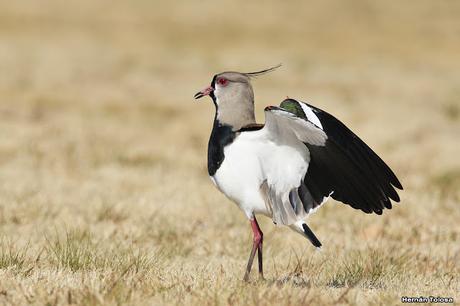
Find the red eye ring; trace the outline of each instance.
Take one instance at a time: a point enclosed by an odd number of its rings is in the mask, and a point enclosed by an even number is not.
[[[224,78],[219,78],[217,81],[218,84],[222,86],[226,86],[228,84],[228,80]]]

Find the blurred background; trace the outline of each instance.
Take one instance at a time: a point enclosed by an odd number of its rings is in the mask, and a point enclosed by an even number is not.
[[[50,247],[44,236],[75,228],[89,234],[103,254],[117,241],[148,249],[175,250],[165,261],[201,260],[209,262],[218,255],[235,261],[235,269],[228,269],[237,279],[241,274],[250,240],[249,228],[243,215],[213,187],[207,176],[206,165],[207,142],[213,121],[214,108],[210,100],[193,101],[193,94],[210,84],[213,75],[226,70],[250,72],[282,63],[281,69],[253,81],[259,122],[263,122],[263,107],[278,104],[287,96],[307,101],[335,115],[359,135],[392,167],[405,187],[400,205],[380,218],[365,215],[332,202],[312,218],[312,228],[329,245],[357,247],[361,240],[408,244],[436,249],[458,262],[460,166],[460,2],[451,0],[366,1],[216,1],[88,1],[19,1],[0,1],[0,231],[6,240],[16,242],[2,246],[19,250],[25,245],[23,269],[31,265],[38,271],[68,266],[52,250],[35,263],[36,254]],[[281,256],[293,242],[304,243],[302,238],[273,227],[266,219],[268,258]],[[16,292],[17,284],[12,279],[27,281],[29,277],[7,269],[2,285]],[[47,286],[32,285],[35,296],[47,296]],[[350,233],[337,243],[334,233]],[[216,237],[216,231],[223,227],[227,230]],[[62,283],[73,276],[63,274]],[[51,285],[58,276],[50,276]]]
[[[295,1],[285,6],[276,2],[252,3],[236,1],[183,2],[139,1],[122,2],[104,1],[46,1],[7,1],[0,3],[0,99],[2,172],[11,167],[17,172],[23,167],[36,170],[74,171],[94,170],[95,164],[130,163],[136,158],[152,164],[172,162],[177,167],[200,168],[197,175],[204,175],[206,142],[214,111],[210,103],[194,103],[192,95],[211,81],[213,74],[226,70],[251,71],[282,63],[283,68],[254,82],[258,110],[269,104],[277,104],[287,95],[306,100],[335,114],[358,132],[377,152],[381,152],[408,184],[416,175],[420,181],[458,167],[458,145],[460,94],[460,24],[459,20],[460,6],[454,1],[409,1],[390,3],[384,1],[322,2]]]

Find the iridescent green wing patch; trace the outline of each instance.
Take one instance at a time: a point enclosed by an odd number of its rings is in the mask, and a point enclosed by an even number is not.
[[[297,116],[298,117],[305,119],[307,119],[307,118],[299,102],[296,101],[288,98],[281,102],[280,107],[285,110]]]

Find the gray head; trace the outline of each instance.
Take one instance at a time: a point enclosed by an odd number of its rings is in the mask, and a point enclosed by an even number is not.
[[[255,123],[254,106],[254,95],[250,79],[253,77],[267,73],[274,70],[280,66],[280,65],[260,71],[247,73],[233,72],[223,72],[214,76],[210,86],[195,94],[195,100],[208,95],[211,97],[216,107],[216,118],[220,123],[232,126],[235,131],[246,125]]]

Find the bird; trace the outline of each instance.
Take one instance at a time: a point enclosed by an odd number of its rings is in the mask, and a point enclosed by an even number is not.
[[[288,97],[281,102],[279,106],[268,106],[264,108],[265,124],[256,124],[254,108],[254,93],[251,80],[279,68],[278,65],[267,69],[246,73],[227,71],[214,75],[210,85],[194,95],[195,100],[209,95],[215,107],[214,119],[208,144],[207,161],[208,174],[215,186],[241,209],[249,221],[253,235],[253,242],[243,279],[248,282],[254,259],[257,252],[259,278],[264,280],[263,263],[263,233],[255,216],[261,215],[271,218],[274,224],[286,226],[308,239],[314,247],[321,248],[322,244],[307,224],[306,219],[326,202],[331,197],[335,200],[368,214],[374,213],[381,215],[384,209],[392,209],[392,202],[400,202],[400,198],[396,189],[403,190],[402,185],[393,171],[370,147],[338,119],[326,111],[302,101]]]

